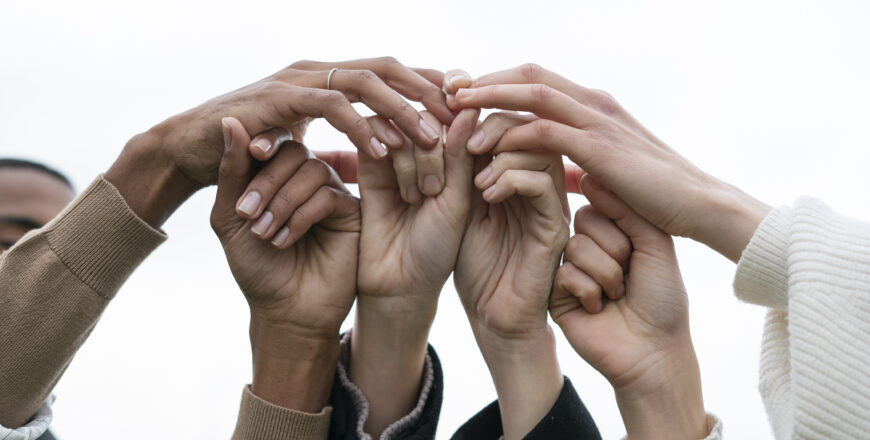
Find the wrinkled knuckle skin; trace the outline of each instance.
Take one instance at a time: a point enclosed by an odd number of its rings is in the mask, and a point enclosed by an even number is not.
[[[582,234],[578,234],[568,239],[568,240],[565,246],[565,254],[568,259],[575,259],[579,257],[582,253],[584,248],[588,245],[591,240],[588,236]]]
[[[547,139],[551,137],[553,132],[555,128],[554,124],[550,121],[541,119],[534,122],[534,126],[535,132],[538,137]]]
[[[531,89],[531,91],[533,98],[539,101],[543,102],[547,101],[552,98],[553,93],[553,89],[545,85],[541,84],[534,84]]]
[[[544,69],[539,65],[535,63],[526,63],[519,67],[519,69],[524,80],[528,82],[537,82],[542,75]]]
[[[594,90],[592,95],[593,99],[593,104],[598,110],[606,115],[615,115],[621,113],[622,109],[620,105],[612,95],[602,90]]]

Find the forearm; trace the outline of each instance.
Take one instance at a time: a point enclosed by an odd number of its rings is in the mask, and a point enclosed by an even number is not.
[[[333,338],[325,339],[304,336],[292,329],[266,322],[252,313],[250,332],[251,337],[253,364],[253,378],[251,390],[255,395],[268,402],[283,408],[312,413],[320,413],[328,403],[340,350],[338,335]]]
[[[179,171],[168,147],[168,137],[172,136],[168,121],[132,138],[127,144],[120,155],[105,174],[105,178],[117,188],[133,212],[153,227],[159,228],[178,207],[202,186],[193,181]]]
[[[381,298],[375,299],[359,298],[357,305],[357,313],[351,341],[350,378],[361,390],[369,403],[369,414],[364,431],[376,437],[391,424],[411,412],[418,401],[428,344],[428,337],[438,303],[429,300],[411,304],[405,298]]]
[[[732,261],[736,263],[739,259],[754,233],[762,221],[772,208],[731,185],[711,177],[711,183],[707,188],[703,188],[697,199],[703,202],[697,212],[698,218],[697,229],[690,238],[705,244]]]
[[[693,439],[705,438],[711,432],[704,406],[698,365],[694,350],[690,344],[678,353],[665,356],[644,374],[651,379],[648,385],[639,386],[635,384],[614,390],[629,439],[656,439],[660,438]]]
[[[506,440],[520,439],[530,432],[549,412],[558,398],[564,383],[556,355],[554,334],[548,326],[528,338],[518,339],[506,339],[472,322],[472,327],[484,358],[489,368],[497,391],[505,438]]]

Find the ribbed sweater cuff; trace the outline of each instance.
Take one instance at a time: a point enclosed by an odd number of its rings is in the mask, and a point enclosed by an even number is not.
[[[164,234],[152,228],[132,211],[116,188],[100,175],[83,193],[46,227],[46,237],[50,247],[73,274],[107,300],[112,298],[136,267],[167,238]]]
[[[307,413],[283,408],[268,402],[251,393],[250,386],[246,386],[243,393],[238,420],[232,440],[269,440],[276,439],[289,440],[326,439],[329,432],[332,408],[327,406],[318,414]]]
[[[789,236],[793,219],[793,211],[790,207],[784,206],[771,211],[761,223],[751,239],[738,264],[733,286],[737,297],[742,301],[781,310],[788,306],[788,258]]]

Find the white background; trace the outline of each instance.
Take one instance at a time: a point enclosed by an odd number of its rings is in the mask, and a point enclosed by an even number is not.
[[[475,75],[534,61],[591,87],[608,90],[648,127],[705,170],[774,205],[790,203],[801,193],[820,197],[842,213],[870,219],[868,155],[870,4],[864,1],[609,1],[389,2],[189,1],[3,1],[0,5],[0,153],[42,160],[70,174],[79,190],[107,168],[130,136],[173,114],[256,80],[298,59],[338,60],[391,54],[408,65],[466,69]],[[151,256],[124,287],[59,384],[54,429],[63,439],[228,438],[233,429],[242,386],[250,380],[247,311],[207,221],[214,191],[200,192],[164,226],[171,239]],[[690,294],[694,340],[700,360],[707,408],[723,418],[729,439],[760,439],[772,437],[755,384],[763,310],[737,302],[730,288],[735,266],[702,246],[679,239],[678,249]],[[445,397],[438,438],[446,438],[465,420],[496,396],[449,280],[431,336],[445,369]],[[561,368],[572,379],[607,439],[625,433],[609,385],[559,338]],[[319,122],[306,139],[312,148],[331,149],[350,144]],[[576,209],[585,201],[579,196],[571,201]]]

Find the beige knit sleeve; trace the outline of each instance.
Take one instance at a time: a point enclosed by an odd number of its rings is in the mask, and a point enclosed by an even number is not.
[[[327,439],[331,417],[332,408],[327,406],[320,413],[314,414],[297,411],[280,407],[261,399],[252,393],[249,386],[244,388],[238,420],[231,440],[308,440]]]
[[[117,190],[100,176],[59,215],[46,226],[27,235],[15,246],[0,256],[0,425],[13,428],[25,425],[45,400],[65,370],[78,349],[88,336],[105,307],[132,272],[166,238],[162,233],[152,228],[133,213]]]

